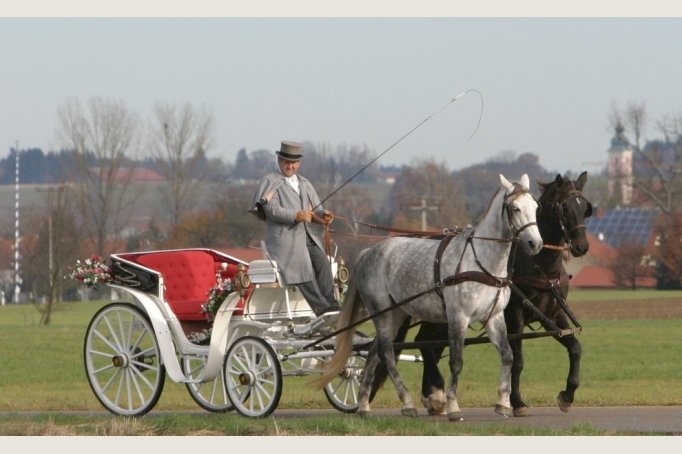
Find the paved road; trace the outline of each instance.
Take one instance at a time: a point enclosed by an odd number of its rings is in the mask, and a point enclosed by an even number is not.
[[[682,406],[642,406],[638,407],[574,407],[567,413],[563,413],[556,407],[532,407],[530,416],[503,418],[493,412],[493,408],[462,408],[464,422],[478,425],[491,424],[501,424],[524,427],[556,429],[569,429],[574,426],[586,423],[597,429],[613,432],[626,432],[662,435],[682,435]],[[278,410],[271,415],[275,417],[303,417],[334,413],[335,410]],[[399,409],[377,409],[372,411],[376,416],[384,415],[400,415]],[[447,422],[447,416],[429,416],[425,410],[420,410],[418,418],[428,418],[433,420]]]
[[[574,407],[567,413],[563,413],[556,407],[532,407],[530,416],[504,418],[494,413],[493,408],[463,408],[464,423],[479,425],[495,425],[504,424],[510,426],[564,430],[586,423],[599,430],[622,433],[682,436],[682,406],[640,406],[636,407]],[[278,409],[269,417],[274,418],[299,418],[316,417],[321,415],[340,414],[336,409],[301,410]],[[19,412],[19,414],[66,413],[78,413],[101,416],[111,415],[105,411],[78,411],[74,412]],[[373,409],[373,415],[378,416],[386,415],[400,416],[400,409]],[[429,416],[424,409],[420,409],[418,417],[436,421],[447,422],[447,416]],[[151,411],[147,417],[153,417],[167,412]],[[14,412],[0,412],[1,416]],[[190,413],[206,413],[198,410]]]

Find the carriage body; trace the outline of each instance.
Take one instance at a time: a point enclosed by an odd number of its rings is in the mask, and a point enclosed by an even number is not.
[[[102,405],[115,415],[140,416],[151,410],[161,395],[166,374],[173,382],[185,384],[192,398],[204,409],[214,412],[225,412],[234,409],[247,416],[261,417],[273,412],[279,402],[283,375],[301,376],[321,372],[320,360],[333,354],[333,338],[326,339],[331,327],[310,326],[316,315],[296,287],[283,286],[275,263],[268,260],[255,260],[250,263],[212,249],[192,248],[112,254],[110,258],[115,280],[108,284],[112,291],[112,301],[96,313],[87,329],[84,348],[85,369],[92,390]],[[338,395],[339,390],[354,386],[361,372],[361,358],[353,358],[351,371],[323,390],[329,401],[339,410],[351,412],[357,408],[353,395]],[[205,309],[209,292],[217,283],[230,279],[235,290],[224,299],[213,320],[208,319]],[[334,263],[335,276],[348,274],[345,268]],[[337,280],[339,292],[343,292],[343,282]]]

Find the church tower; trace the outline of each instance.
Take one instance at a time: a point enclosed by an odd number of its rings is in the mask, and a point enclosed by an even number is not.
[[[607,165],[609,200],[620,206],[629,206],[632,200],[633,164],[633,154],[634,150],[624,134],[624,127],[619,122],[615,127],[615,134],[611,141],[611,146],[608,151],[608,161]]]

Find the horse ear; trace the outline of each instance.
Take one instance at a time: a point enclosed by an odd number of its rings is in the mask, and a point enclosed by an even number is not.
[[[522,185],[525,190],[529,190],[530,188],[530,183],[529,178],[527,174],[523,174],[520,180],[521,185]]]
[[[557,187],[561,187],[562,183],[563,185],[563,180],[561,174],[557,174],[555,178],[555,185],[556,183]]]
[[[582,190],[586,182],[587,178],[587,172],[583,171],[579,176],[576,182],[576,187],[578,190]]]
[[[500,174],[500,181],[503,187],[508,190],[509,189],[513,187],[512,183],[507,180],[504,176],[505,175]]]

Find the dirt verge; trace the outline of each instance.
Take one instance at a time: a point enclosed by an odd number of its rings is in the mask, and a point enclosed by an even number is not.
[[[626,300],[592,301],[583,301],[571,302],[569,293],[569,306],[579,320],[641,319],[682,319],[682,300],[669,298],[664,299]]]

